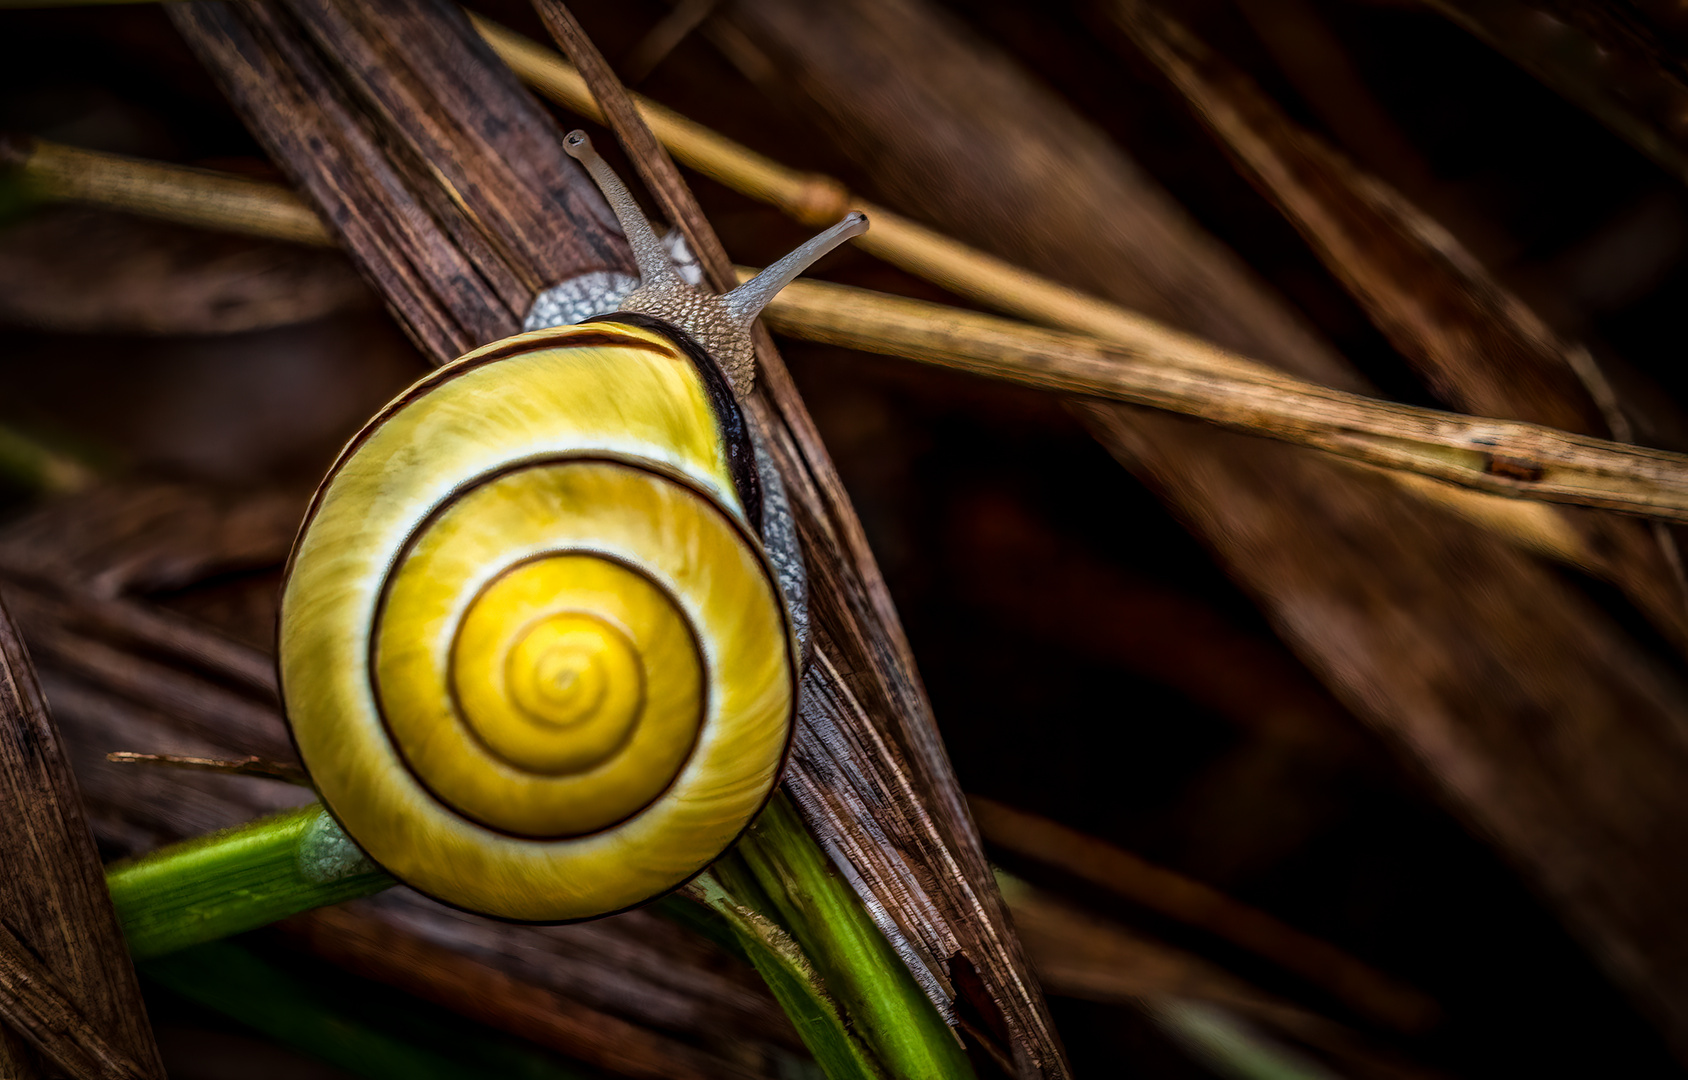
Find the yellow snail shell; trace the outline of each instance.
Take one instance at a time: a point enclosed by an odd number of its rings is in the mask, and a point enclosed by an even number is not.
[[[662,319],[663,267],[648,264],[649,225],[581,137],[570,145],[606,190],[639,257],[644,283],[625,306],[643,312],[519,335],[475,351],[419,381],[376,416],[347,447],[316,494],[288,567],[281,604],[279,660],[283,700],[301,757],[328,809],[369,856],[403,882],[454,906],[511,920],[564,922],[623,910],[683,884],[729,846],[770,796],[790,740],[801,658],[780,583],[759,538],[761,495],[744,420],[713,357],[748,345],[711,346],[724,330],[745,334],[744,295],[676,294],[673,323]],[[858,220],[836,228],[827,248],[866,226]]]

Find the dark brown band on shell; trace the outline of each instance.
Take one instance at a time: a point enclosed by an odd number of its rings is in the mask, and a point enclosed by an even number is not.
[[[729,383],[719,364],[699,343],[684,331],[660,319],[640,313],[621,311],[592,317],[580,325],[599,323],[617,323],[636,327],[660,334],[667,338],[689,358],[699,373],[719,424],[727,456],[728,469],[748,520],[760,538],[763,531],[763,493],[754,450],[745,419]]]

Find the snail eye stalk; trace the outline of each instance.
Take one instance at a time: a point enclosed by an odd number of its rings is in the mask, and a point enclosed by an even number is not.
[[[747,395],[753,383],[754,353],[750,330],[755,319],[776,294],[810,266],[845,241],[868,231],[867,215],[855,211],[728,293],[720,296],[686,285],[670,261],[665,247],[623,183],[596,151],[586,133],[575,129],[564,138],[565,151],[583,164],[612,208],[625,233],[641,275],[641,285],[623,300],[620,310],[651,315],[686,333],[720,364],[739,397]]]

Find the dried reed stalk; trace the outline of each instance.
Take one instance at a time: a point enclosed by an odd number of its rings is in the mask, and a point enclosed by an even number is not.
[[[108,155],[24,137],[10,136],[0,141],[0,166],[18,170],[28,190],[55,200],[90,203],[180,223],[318,246],[336,246],[336,242],[315,212],[298,196],[272,183],[210,171]],[[184,174],[193,175],[194,182],[184,186]]]
[[[1383,468],[1402,470],[1492,493],[1641,513],[1667,520],[1688,521],[1688,455],[1570,434],[1541,426],[1405,406],[1324,387],[1236,357],[1213,363],[1217,349],[1187,335],[1156,325],[1128,345],[1109,344],[939,305],[808,281],[790,289],[767,310],[770,325],[793,336],[913,359],[1052,391],[1144,405],[1192,416],[1235,430],[1315,448]]]

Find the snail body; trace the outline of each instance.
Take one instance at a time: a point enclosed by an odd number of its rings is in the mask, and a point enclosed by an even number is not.
[[[760,536],[764,495],[752,440],[718,356],[748,358],[747,324],[726,297],[677,290],[643,249],[655,236],[583,135],[569,149],[585,161],[621,218],[645,279],[618,315],[502,339],[429,374],[388,405],[348,445],[317,492],[290,560],[282,595],[278,658],[285,707],[302,760],[330,812],[375,862],[416,889],[467,910],[523,921],[571,921],[626,909],[682,884],[728,847],[771,795],[792,731],[801,661],[789,604]],[[724,350],[709,341],[734,331],[740,339]]]

